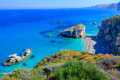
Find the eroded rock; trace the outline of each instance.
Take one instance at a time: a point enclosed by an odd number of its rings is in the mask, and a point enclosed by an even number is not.
[[[72,27],[62,31],[60,34],[60,35],[64,37],[77,38],[85,38],[86,37],[85,30],[85,26],[81,24],[78,25],[73,27]]]
[[[5,65],[12,65],[18,63],[19,63],[25,60],[29,57],[32,52],[31,49],[26,49],[23,55],[24,56],[17,56],[17,54],[15,54],[8,56],[8,57],[4,62]]]
[[[97,36],[98,40],[100,38],[104,38],[105,40],[109,42],[109,46],[111,50],[112,50],[114,54],[116,54],[120,53],[119,51],[120,51],[119,49],[120,45],[120,15],[115,16],[110,18],[103,19],[102,22],[101,29],[100,27],[99,32]]]

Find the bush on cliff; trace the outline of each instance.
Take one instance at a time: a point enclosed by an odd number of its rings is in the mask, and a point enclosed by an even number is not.
[[[4,76],[3,80],[38,80],[36,79],[40,80],[43,80],[41,77],[42,74],[41,74],[39,69],[28,69],[20,68],[18,69],[17,69],[12,72],[5,75]]]
[[[99,65],[97,66],[100,70],[101,68],[106,71],[109,73],[113,75],[112,76],[112,77],[114,76],[113,74],[115,74],[117,75],[113,78],[118,77],[119,80],[120,73],[115,73],[115,71],[110,71],[113,70],[115,66],[118,69],[120,69],[119,66],[120,56],[115,56],[111,54],[104,54],[106,55],[99,53],[101,54],[97,54],[97,55],[86,52],[80,52],[73,50],[62,50],[60,51],[55,53],[55,54],[48,56],[47,56],[40,61],[37,66],[36,66],[32,69],[20,69],[22,68],[17,69],[10,73],[6,73],[8,74],[1,80],[47,80],[48,77],[48,79],[57,80],[90,80],[103,80],[107,79],[103,73],[99,72],[95,66],[93,65]],[[72,62],[66,62],[69,61],[72,60]],[[84,62],[78,62],[80,61],[86,61]],[[108,69],[106,70],[106,67],[108,67]],[[103,77],[104,79],[101,78]],[[47,68],[47,72],[46,70]],[[55,70],[55,74],[54,72]],[[91,64],[92,63],[94,64]],[[108,70],[109,68],[109,71]]]
[[[117,64],[116,68],[120,69],[120,63],[118,64]]]
[[[120,15],[117,15],[108,19],[106,20],[109,22],[115,22],[120,21]]]
[[[94,64],[84,62],[80,61],[79,62],[75,61],[70,61],[68,62],[61,68],[59,68],[56,70],[55,71],[53,74],[54,74],[53,78],[50,80],[111,80],[108,78],[94,66]]]

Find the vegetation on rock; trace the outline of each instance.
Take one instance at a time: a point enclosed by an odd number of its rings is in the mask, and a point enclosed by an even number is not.
[[[97,36],[98,40],[100,38],[106,39],[104,40],[108,41],[109,44],[108,45],[113,54],[120,55],[120,15],[116,15],[116,16],[109,18],[103,19],[102,22],[101,29],[100,27],[99,32]]]
[[[110,23],[120,21],[120,15],[116,15],[116,16],[109,18],[106,20]]]
[[[60,35],[64,37],[77,38],[85,38],[86,37],[85,30],[85,26],[83,24],[79,24],[73,27],[71,27],[62,31],[60,34]]]
[[[106,80],[112,78],[107,75],[106,76],[106,71],[108,72],[107,74],[114,76],[114,77],[119,79],[120,74],[115,71],[115,70],[112,69],[118,69],[118,65],[120,64],[119,60],[120,58],[120,56],[115,56],[111,54],[104,54],[106,55],[99,53],[101,54],[97,54],[97,55],[86,52],[81,52],[73,50],[62,50],[60,51],[55,53],[55,54],[48,56],[47,56],[40,61],[33,69],[20,69],[22,68],[13,71],[13,72],[5,74],[3,79],[6,80],[11,80],[13,78],[17,80],[17,79],[24,80],[45,80],[49,79],[56,80],[78,80],[79,77],[82,80],[94,80],[92,79],[99,80]],[[112,73],[116,72],[116,75],[112,74]],[[100,69],[102,69],[103,72],[102,73]],[[10,79],[5,79],[8,78]],[[107,78],[108,76],[109,78]]]
[[[54,75],[51,80],[111,80],[105,76],[104,73],[100,72],[95,66],[94,64],[83,62],[85,61],[77,61],[79,62],[75,61],[70,61],[66,63],[65,63],[62,68],[57,68],[59,69],[55,70],[54,74],[53,72]]]

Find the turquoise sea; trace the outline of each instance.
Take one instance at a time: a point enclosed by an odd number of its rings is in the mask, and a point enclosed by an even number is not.
[[[42,9],[40,10],[0,10],[0,73],[9,72],[15,70],[13,69],[21,68],[19,67],[30,69],[28,68],[33,68],[40,60],[46,56],[52,55],[54,53],[63,49],[74,49],[78,51],[84,51],[86,47],[85,42],[87,41],[84,39],[79,39],[65,38],[58,36],[58,35],[60,31],[70,27],[78,24],[82,24],[86,26],[86,33],[88,36],[92,35],[96,35],[98,32],[98,28],[93,23],[93,22],[97,22],[99,25],[97,26],[100,26],[102,18],[111,17],[120,13],[120,12],[114,10],[100,9]],[[21,63],[10,66],[7,66],[3,65],[3,61],[10,55],[16,53],[19,55],[23,54],[21,53],[27,48],[31,48],[33,53],[32,53],[30,58],[25,61]],[[62,22],[62,24],[57,24],[58,21]],[[53,37],[49,37],[50,34],[53,34]]]

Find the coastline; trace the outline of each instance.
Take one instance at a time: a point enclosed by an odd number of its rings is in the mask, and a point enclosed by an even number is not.
[[[97,43],[89,37],[86,37],[86,51],[90,53],[94,53],[93,54],[95,53],[95,50],[93,46]]]

